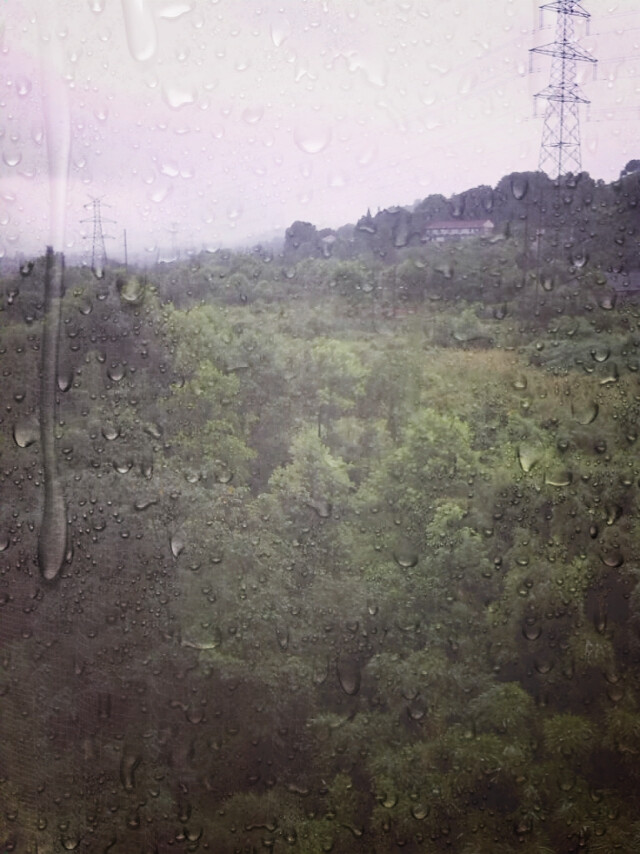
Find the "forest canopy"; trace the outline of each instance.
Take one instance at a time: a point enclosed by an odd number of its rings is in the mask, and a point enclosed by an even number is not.
[[[584,174],[553,183],[538,172],[506,176],[499,185],[363,217],[355,226],[323,231],[306,222],[291,225],[282,248],[199,254],[151,269],[66,267],[63,294],[53,309],[44,302],[47,258],[32,259],[0,281],[0,346],[4,388],[0,436],[0,734],[0,840],[6,851],[167,852],[449,852],[472,854],[635,851],[640,846],[638,562],[639,295],[631,286],[638,256],[639,172],[627,166],[620,181],[606,186]],[[43,577],[37,556],[46,490],[42,342],[53,310],[60,309],[60,331],[52,419],[55,475],[64,500],[65,550],[57,578]],[[422,240],[428,222],[490,219],[492,236],[432,242]]]

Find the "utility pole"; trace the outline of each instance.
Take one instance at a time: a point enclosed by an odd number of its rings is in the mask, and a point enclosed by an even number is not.
[[[588,21],[590,15],[578,0],[556,0],[540,6],[540,10],[551,10],[557,13],[555,42],[531,49],[530,53],[552,56],[551,75],[549,85],[534,97],[547,100],[539,161],[539,169],[555,179],[570,172],[576,174],[581,171],[581,153],[579,105],[591,103],[583,95],[576,81],[576,62],[596,63],[595,59],[575,43],[574,18],[581,18]]]
[[[129,272],[128,271],[128,261],[127,238],[127,232],[125,228],[123,231],[124,251],[125,271]]]
[[[98,197],[90,197],[91,201],[83,206],[92,209],[92,217],[88,219],[82,220],[82,222],[91,222],[93,225],[92,235],[87,237],[92,239],[92,246],[91,267],[94,273],[98,278],[102,278],[107,261],[106,250],[104,242],[105,238],[113,239],[113,235],[105,235],[103,231],[103,223],[108,223],[113,224],[114,220],[103,219],[101,211],[102,199]]]

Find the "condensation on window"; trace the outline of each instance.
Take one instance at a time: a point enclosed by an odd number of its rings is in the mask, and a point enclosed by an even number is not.
[[[560,0],[540,6],[501,0],[478,10],[465,3],[403,0],[70,0],[0,2],[0,852],[120,854],[299,852],[303,854],[632,852],[640,845],[638,755],[640,751],[638,579],[640,297],[637,37],[640,13],[631,0],[607,4]]]

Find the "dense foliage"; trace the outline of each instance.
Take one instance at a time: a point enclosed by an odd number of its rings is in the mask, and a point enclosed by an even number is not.
[[[637,250],[637,171],[586,199],[588,176],[547,187],[540,176],[509,176],[493,194],[510,212],[492,239],[380,247],[341,237],[316,249],[208,254],[148,271],[107,270],[103,279],[80,267],[65,271],[55,441],[68,521],[67,555],[59,578],[47,583],[37,567],[37,540],[43,505],[39,378],[44,315],[42,258],[3,280],[0,343],[3,390],[0,441],[0,841],[7,852],[159,852],[430,852],[473,854],[634,851],[639,847],[640,660],[637,424],[640,333],[637,303],[611,286],[611,273],[629,267]],[[542,193],[566,226],[538,225]]]

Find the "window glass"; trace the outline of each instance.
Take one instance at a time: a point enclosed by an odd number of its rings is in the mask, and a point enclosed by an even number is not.
[[[633,852],[640,843],[638,755],[640,751],[638,441],[640,316],[637,3],[485,3],[405,0],[63,0],[0,0],[0,404],[0,852],[118,854],[297,852],[304,854]]]

